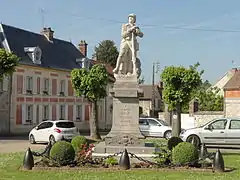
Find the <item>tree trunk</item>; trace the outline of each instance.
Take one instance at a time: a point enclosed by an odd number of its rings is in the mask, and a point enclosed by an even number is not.
[[[97,100],[96,102],[92,102],[91,105],[91,111],[90,126],[90,135],[92,139],[97,140],[101,140],[101,137],[99,133],[98,120],[98,111]]]
[[[165,103],[164,106],[164,118],[167,123],[171,126],[172,124],[171,113],[168,108],[168,104]]]
[[[176,109],[174,113],[173,114],[172,129],[172,136],[177,137],[180,135],[181,129],[181,106],[178,104],[176,107]]]

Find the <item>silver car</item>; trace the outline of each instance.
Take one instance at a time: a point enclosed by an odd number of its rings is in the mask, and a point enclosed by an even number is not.
[[[172,128],[164,121],[156,118],[144,117],[139,119],[139,127],[142,134],[146,137],[163,137],[167,139],[171,138],[172,134]]]
[[[180,136],[184,142],[185,141],[190,142],[194,137],[195,139],[196,144],[200,145],[202,143],[206,144],[208,146],[212,146],[216,145],[221,146],[229,146],[240,145],[240,118],[236,118],[230,117],[232,118],[221,118],[215,119],[199,127],[188,129],[181,132]]]

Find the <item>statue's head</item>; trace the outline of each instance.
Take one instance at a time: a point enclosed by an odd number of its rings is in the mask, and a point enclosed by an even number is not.
[[[129,23],[134,24],[132,23],[136,23],[136,15],[134,14],[130,14],[129,13],[128,18]]]

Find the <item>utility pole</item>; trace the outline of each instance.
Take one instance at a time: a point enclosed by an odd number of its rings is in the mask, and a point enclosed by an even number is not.
[[[159,72],[160,64],[159,62],[155,63],[154,61],[152,69],[152,92],[151,107],[151,117],[154,117],[155,111],[155,74]]]

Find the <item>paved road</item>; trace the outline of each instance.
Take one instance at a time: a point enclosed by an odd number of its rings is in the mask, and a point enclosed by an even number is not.
[[[29,147],[33,150],[37,150],[42,149],[47,145],[43,144],[32,145],[27,141],[29,140],[12,139],[7,139],[5,140],[0,140],[0,153],[5,153],[16,152],[27,151],[25,150]]]
[[[0,137],[0,153],[7,153],[18,152],[22,152],[26,151],[29,146],[32,150],[40,150],[45,148],[47,144],[30,144],[27,136],[21,136],[17,137]],[[88,137],[87,135],[86,137]]]
[[[46,146],[46,144],[35,144],[33,145],[28,142],[28,138],[26,137],[0,137],[0,153],[20,152],[24,152],[29,147],[33,150],[40,150],[45,148]],[[240,153],[240,149],[221,149],[221,152],[226,153]],[[216,151],[215,147],[214,149],[210,148],[212,149],[208,149],[208,151],[212,152]]]

